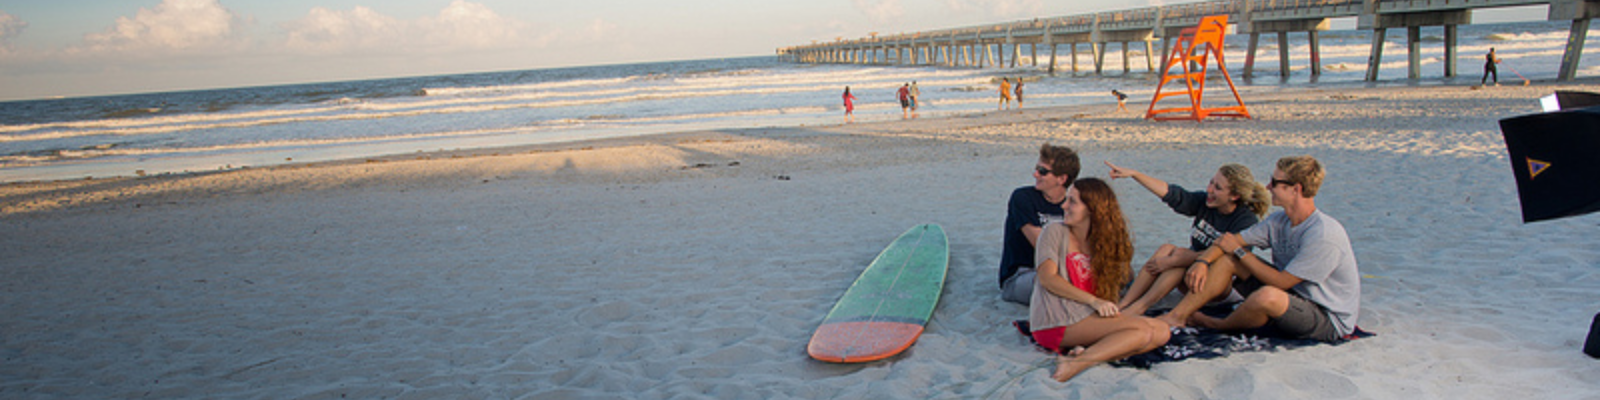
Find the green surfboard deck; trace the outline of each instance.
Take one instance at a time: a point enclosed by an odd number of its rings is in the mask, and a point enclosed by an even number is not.
[[[861,274],[830,311],[808,345],[808,354],[819,360],[844,363],[874,361],[898,354],[916,341],[937,305],[945,279],[949,261],[948,239],[941,226],[934,224],[925,224],[913,227],[892,242]]]

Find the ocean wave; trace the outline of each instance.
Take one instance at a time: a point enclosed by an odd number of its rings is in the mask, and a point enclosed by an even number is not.
[[[563,81],[521,84],[467,87],[424,88],[420,91],[426,96],[458,96],[538,91],[579,87],[587,87],[613,85],[621,84],[635,80],[635,77],[595,79],[582,79]]]
[[[627,103],[631,102],[815,92],[830,93],[825,97],[819,98],[819,102],[831,102],[832,91],[838,89],[836,84],[817,83],[810,86],[771,86],[737,87],[725,85],[705,85],[685,87],[640,87],[593,90],[580,95],[567,95],[544,93],[529,93],[494,97],[462,98],[391,103],[338,99],[321,107],[222,114],[193,114],[134,119],[118,119],[26,126],[0,126],[0,143],[36,141],[98,136],[129,136],[233,128],[243,128],[285,124],[380,119],[428,115],[461,114],[516,109],[542,109]],[[897,80],[880,80],[854,86],[858,93],[864,90],[882,90],[884,97],[892,97],[891,90],[903,84]],[[954,79],[927,81],[930,85],[980,84],[988,78],[968,77]]]
[[[100,115],[100,118],[116,119],[119,118],[130,118],[160,113],[163,109],[159,107],[142,107],[140,108],[135,108],[109,111]]]
[[[353,138],[307,139],[289,139],[220,145],[181,147],[130,147],[110,145],[93,146],[76,149],[55,149],[0,155],[0,168],[26,167],[53,162],[127,156],[166,156],[265,150],[287,148],[344,145],[473,136],[512,133],[530,133],[551,129],[547,127],[528,126],[509,129],[488,129],[373,136]],[[575,122],[556,124],[550,126],[567,126],[579,123]]]

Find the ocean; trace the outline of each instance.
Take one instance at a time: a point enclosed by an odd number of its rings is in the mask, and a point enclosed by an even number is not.
[[[1095,76],[1086,45],[1079,48],[1078,73],[1070,73],[1068,47],[1059,48],[1057,75],[1046,74],[1047,48],[1039,53],[1040,64],[1033,66],[1028,46],[1021,48],[1022,62],[1017,68],[955,68],[801,64],[784,62],[773,56],[644,63],[79,98],[0,102],[0,182],[10,182],[191,172],[450,150],[564,142],[687,131],[838,124],[842,122],[841,92],[848,85],[857,99],[857,122],[897,120],[901,117],[895,90],[915,80],[922,95],[921,116],[936,117],[994,110],[999,77],[1025,77],[1028,107],[1113,103],[1112,88],[1130,94],[1129,108],[1142,111],[1155,87],[1155,76],[1147,70],[1142,43],[1130,47],[1132,71],[1123,75],[1121,45],[1110,44],[1103,75]],[[1378,85],[1476,85],[1482,73],[1483,55],[1493,46],[1504,61],[1499,71],[1502,84],[1522,84],[1518,76],[1539,80],[1555,78],[1569,28],[1564,21],[1461,26],[1457,77],[1444,78],[1442,28],[1424,28],[1422,80],[1406,80],[1405,30],[1389,30]],[[1247,35],[1228,36],[1227,65],[1239,85],[1254,90],[1309,86],[1362,85],[1371,41],[1368,31],[1343,30],[1321,33],[1323,75],[1311,78],[1305,34],[1290,34],[1291,77],[1279,79],[1276,35],[1263,35],[1252,79],[1241,77]],[[1588,50],[1578,76],[1600,75],[1595,53]]]

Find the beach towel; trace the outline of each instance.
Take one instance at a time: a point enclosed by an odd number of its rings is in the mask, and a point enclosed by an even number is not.
[[[1308,339],[1288,339],[1269,336],[1256,332],[1223,332],[1206,328],[1173,328],[1171,338],[1166,345],[1152,351],[1109,363],[1114,366],[1147,369],[1156,364],[1189,359],[1208,359],[1222,357],[1238,352],[1277,351],[1324,344],[1336,346],[1356,339],[1377,336],[1356,326],[1355,332],[1335,342],[1325,342]],[[1201,312],[1214,316],[1222,317],[1232,310],[1232,304],[1205,307]],[[1032,337],[1028,333],[1028,321],[1023,320],[1013,323],[1032,342]],[[1167,310],[1152,310],[1146,314],[1152,316],[1160,315]]]

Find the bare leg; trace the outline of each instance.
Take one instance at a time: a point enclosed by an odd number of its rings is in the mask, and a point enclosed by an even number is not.
[[[1118,304],[1119,308],[1125,310],[1143,296],[1148,291],[1155,280],[1155,276],[1149,272],[1158,267],[1160,261],[1171,254],[1177,248],[1170,244],[1162,244],[1144,265],[1137,272],[1135,279],[1127,292],[1123,295]]]
[[[1141,314],[1128,311],[1129,307],[1140,300],[1149,289],[1154,285],[1156,278],[1147,272],[1145,268],[1141,268],[1137,273],[1129,289],[1118,302],[1118,308],[1132,315],[1137,315]],[[1147,264],[1155,262],[1153,257]]]
[[[1151,258],[1141,270],[1129,292],[1118,305],[1124,312],[1134,315],[1142,315],[1151,306],[1162,299],[1181,283],[1186,269],[1199,255],[1194,251],[1165,243]],[[1159,275],[1153,276],[1148,272],[1154,269],[1163,269]]]
[[[1289,298],[1287,293],[1275,287],[1264,286],[1253,293],[1236,309],[1224,319],[1220,319],[1201,314],[1195,314],[1190,318],[1199,326],[1222,330],[1239,330],[1250,329],[1264,326],[1271,318],[1280,317],[1288,310]]]
[[[1209,267],[1204,286],[1200,290],[1188,292],[1176,307],[1167,313],[1158,317],[1163,322],[1176,327],[1186,326],[1190,317],[1208,302],[1226,293],[1231,285],[1232,279],[1238,271],[1235,260],[1231,255],[1221,257]]]
[[[1151,350],[1160,346],[1170,339],[1170,332],[1165,325],[1150,318],[1124,315],[1111,318],[1091,317],[1069,327],[1063,339],[1063,345],[1086,346],[1057,357],[1057,369],[1051,376],[1058,381],[1066,381],[1092,366],[1108,361],[1120,359]]]
[[[1127,306],[1122,308],[1122,312],[1134,315],[1143,315],[1153,305],[1164,298],[1173,290],[1179,287],[1187,270],[1182,268],[1173,268],[1165,271],[1156,278],[1146,295],[1136,300]]]

